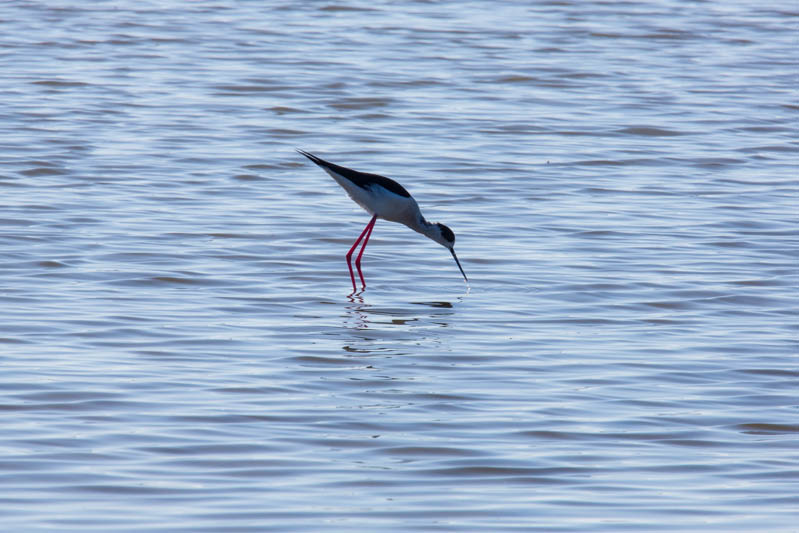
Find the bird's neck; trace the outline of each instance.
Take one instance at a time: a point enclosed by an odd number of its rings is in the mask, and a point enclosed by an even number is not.
[[[416,231],[436,241],[436,237],[438,234],[438,229],[436,224],[432,223],[427,220],[420,214],[417,223],[411,228]]]

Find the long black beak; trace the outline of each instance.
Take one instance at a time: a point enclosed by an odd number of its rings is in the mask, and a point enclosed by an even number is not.
[[[457,265],[461,272],[463,276],[465,281],[468,282],[468,279],[465,273],[462,268],[460,263],[454,251],[454,248],[449,248],[450,251],[457,264]]]

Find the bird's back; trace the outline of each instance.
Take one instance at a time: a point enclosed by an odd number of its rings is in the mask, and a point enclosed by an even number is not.
[[[412,197],[404,187],[395,181],[384,176],[357,171],[352,169],[331,163],[304,151],[298,150],[298,152],[305,156],[313,162],[327,171],[335,173],[353,184],[368,191],[375,185],[383,188],[399,196],[406,198]]]

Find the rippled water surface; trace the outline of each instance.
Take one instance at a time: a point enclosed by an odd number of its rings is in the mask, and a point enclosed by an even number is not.
[[[745,531],[796,532],[799,515],[797,144],[797,7],[795,2],[368,2],[219,2],[5,2],[0,13],[0,244],[0,513],[6,531],[459,531]],[[367,289],[352,295],[344,255],[370,218],[327,175],[294,151],[303,148],[339,164],[396,178],[415,195],[427,217],[453,227],[468,288],[446,249],[401,225],[378,221],[363,260]]]

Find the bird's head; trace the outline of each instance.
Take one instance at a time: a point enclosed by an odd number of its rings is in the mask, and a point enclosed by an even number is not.
[[[454,259],[464,278],[468,283],[468,279],[454,251],[455,236],[452,230],[447,226],[441,223],[434,223],[430,232],[429,237],[436,242],[449,249]]]
[[[433,223],[430,237],[436,242],[447,248],[453,248],[455,241],[455,235],[449,227],[441,223]]]

